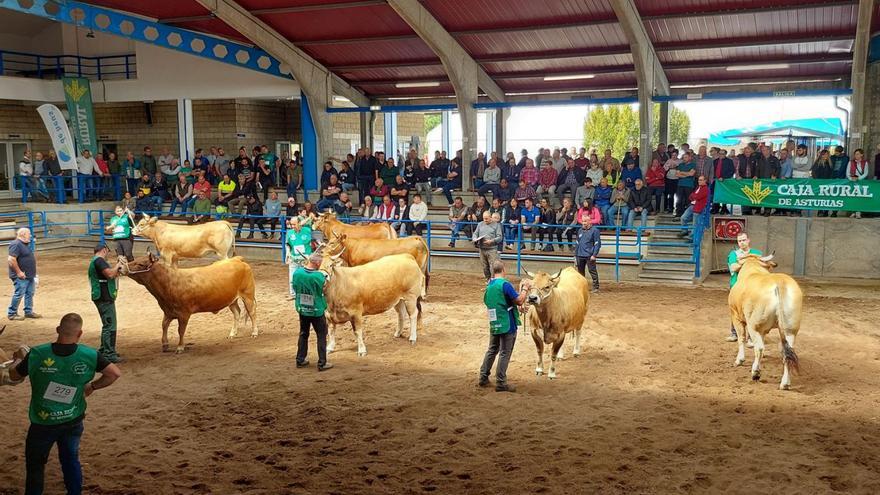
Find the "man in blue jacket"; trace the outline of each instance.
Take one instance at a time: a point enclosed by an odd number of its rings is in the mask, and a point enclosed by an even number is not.
[[[578,231],[575,255],[577,268],[581,275],[585,277],[585,267],[589,271],[593,284],[592,292],[596,294],[599,290],[599,278],[596,265],[596,261],[601,247],[601,237],[598,229],[592,225],[591,220],[587,214],[582,220],[582,228]]]

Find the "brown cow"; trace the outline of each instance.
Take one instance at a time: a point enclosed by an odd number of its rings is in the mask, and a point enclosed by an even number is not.
[[[359,357],[366,355],[366,347],[364,341],[364,316],[381,314],[393,307],[398,311],[398,327],[393,337],[400,337],[406,318],[410,321],[410,343],[415,344],[417,340],[417,332],[422,326],[421,300],[424,296],[424,278],[418,264],[410,254],[395,254],[355,267],[342,267],[340,257],[324,257],[321,269],[326,275],[325,295],[328,305],[326,315],[331,327],[327,350],[331,351],[335,349],[335,326],[349,321],[357,337]]]
[[[552,344],[550,369],[548,375],[550,379],[556,378],[556,362],[563,357],[563,344],[567,333],[574,333],[574,357],[579,356],[581,351],[580,344],[581,330],[589,305],[589,286],[586,279],[573,267],[568,267],[552,276],[544,272],[533,274],[526,272],[534,280],[527,300],[532,306],[527,313],[528,322],[532,325],[531,334],[536,345],[538,357],[536,372],[537,376],[543,374],[543,358],[544,344]]]
[[[225,308],[229,308],[234,316],[233,326],[228,336],[230,339],[236,336],[241,312],[238,303],[239,298],[243,302],[247,316],[251,320],[253,338],[259,334],[256,319],[255,282],[251,267],[240,257],[224,259],[207,266],[180,269],[157,261],[154,254],[150,253],[129,262],[120,259],[121,272],[145,287],[156,299],[164,314],[162,344],[163,353],[168,350],[168,329],[172,320],[177,319],[178,323],[179,342],[175,352],[184,352],[184,337],[189,319],[195,313],[211,312],[215,314]]]
[[[410,254],[419,265],[425,277],[425,285],[426,291],[429,281],[428,264],[429,250],[427,244],[421,236],[412,236],[400,239],[349,239],[346,234],[338,234],[333,232],[324,247],[324,256],[330,256],[341,255],[342,260],[349,266],[359,266],[391,254]]]
[[[313,228],[322,232],[325,239],[329,238],[331,233],[344,234],[350,239],[397,239],[397,234],[388,223],[381,222],[373,223],[366,225],[352,225],[341,222],[337,219],[335,213],[331,212],[319,214],[313,224]]]
[[[784,368],[779,388],[787,391],[791,385],[790,371],[798,371],[798,357],[794,350],[795,340],[801,324],[802,315],[803,293],[796,281],[790,275],[771,273],[770,268],[775,267],[776,263],[772,262],[773,254],[763,257],[751,253],[738,259],[741,266],[736,284],[731,288],[728,299],[731,320],[737,332],[739,346],[735,366],[741,365],[745,359],[745,340],[747,335],[751,337],[755,359],[752,366],[752,378],[757,382],[760,378],[760,362],[764,353],[766,335],[774,328],[778,328],[780,340],[779,346]]]
[[[234,255],[234,233],[231,224],[226,221],[217,221],[195,225],[179,225],[161,221],[156,217],[144,216],[133,229],[133,234],[147,237],[153,241],[164,259],[168,260],[176,267],[180,258],[199,258],[210,252],[214,252],[220,259],[226,259]]]

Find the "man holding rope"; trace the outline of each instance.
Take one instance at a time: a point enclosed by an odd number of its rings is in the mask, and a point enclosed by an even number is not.
[[[288,283],[289,289],[288,301],[295,299],[295,291],[293,285],[293,276],[298,267],[305,265],[309,257],[312,253],[311,241],[312,235],[312,228],[308,225],[303,225],[298,217],[291,217],[288,221],[288,228],[286,236],[287,251],[286,260],[288,265],[289,275]]]
[[[496,381],[495,392],[515,392],[516,388],[513,384],[508,383],[506,373],[515,343],[519,321],[519,312],[517,307],[525,303],[530,285],[530,281],[524,280],[521,284],[521,292],[517,292],[511,283],[505,279],[505,271],[503,263],[497,258],[491,262],[492,279],[488,283],[484,296],[484,303],[487,307],[488,313],[490,334],[489,345],[481,367],[478,385],[483,388],[489,386],[489,376],[496,357],[500,354],[498,364],[495,371]]]

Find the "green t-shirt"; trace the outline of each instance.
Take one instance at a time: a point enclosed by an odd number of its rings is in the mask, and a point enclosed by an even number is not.
[[[302,226],[299,233],[292,229],[287,230],[286,242],[291,256],[295,261],[300,262],[312,254],[311,242],[312,232],[311,228],[308,226]]]
[[[206,198],[199,198],[194,202],[193,209],[194,214],[201,214],[206,215],[211,213],[211,208],[212,204],[210,199]]]
[[[120,216],[113,216],[110,221],[110,225],[112,228],[112,239],[128,239],[131,235],[131,221],[127,214],[124,214]]]
[[[80,344],[74,353],[68,356],[58,356],[52,350],[52,344],[44,344],[32,348],[28,356],[28,371],[32,392],[29,410],[29,418],[32,423],[43,425],[58,425],[81,417],[86,411],[84,388],[95,376],[98,357],[96,350]]]
[[[739,249],[734,249],[729,253],[728,258],[728,267],[737,262],[740,253]],[[729,287],[733,287],[736,283],[738,278],[738,272],[731,271],[730,276],[730,280]],[[762,255],[761,251],[754,249],[750,249],[748,254]]]
[[[323,292],[325,281],[325,276],[322,272],[308,269],[300,266],[294,273],[292,281],[292,286],[296,294],[295,301],[296,310],[300,315],[305,316],[318,317],[323,316],[327,306],[326,300]]]
[[[179,173],[183,173],[186,177],[187,182],[191,184],[195,183],[196,178],[192,175],[192,168],[190,167],[182,166]]]
[[[263,154],[263,158],[269,170],[274,170],[274,169],[276,165],[276,157],[273,153],[269,152],[265,154]]]
[[[694,187],[696,176],[689,176],[687,177],[680,177],[679,180],[678,185],[682,187]],[[680,163],[676,169],[680,172],[689,172],[695,169],[696,165],[694,162],[689,162],[685,163]],[[689,198],[685,198],[686,202]]]

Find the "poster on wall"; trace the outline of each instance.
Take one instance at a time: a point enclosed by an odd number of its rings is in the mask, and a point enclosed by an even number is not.
[[[851,181],[846,179],[832,180],[808,179],[729,179],[715,182],[714,203],[743,205],[747,206],[789,209],[822,210],[832,210],[858,212],[880,212],[880,202],[875,198],[880,198],[880,181]]]
[[[60,109],[54,105],[50,104],[45,104],[38,107],[37,110],[52,140],[53,147],[61,169],[64,170],[76,170],[77,166],[75,156],[73,142],[69,128],[65,119]]]
[[[80,152],[87,149],[95,156],[97,150],[97,143],[93,107],[89,81],[85,78],[64,77],[62,79],[66,102],[77,147]]]

